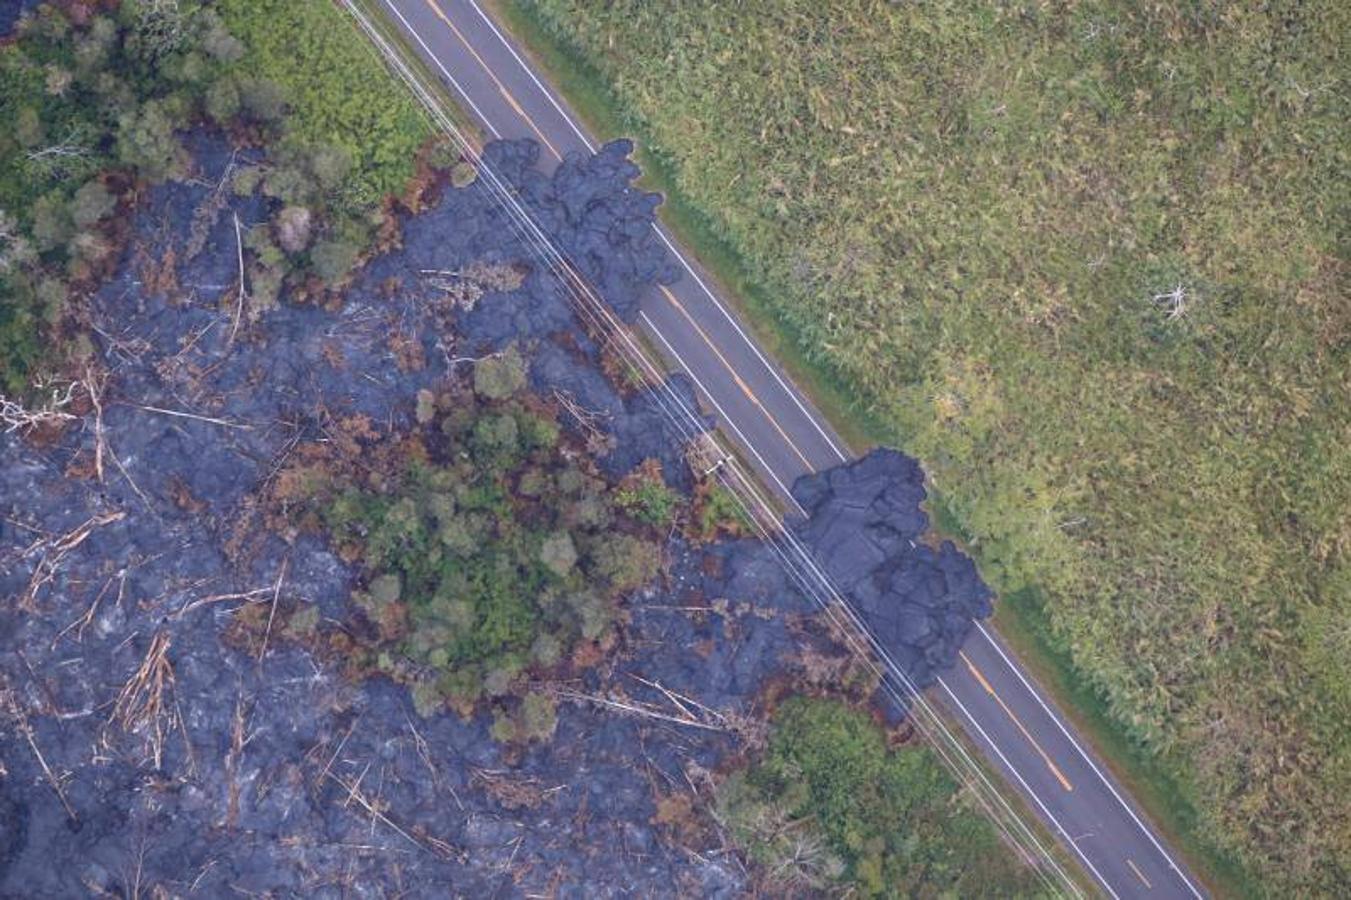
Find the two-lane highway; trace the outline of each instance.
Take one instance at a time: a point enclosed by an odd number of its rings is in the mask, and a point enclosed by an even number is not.
[[[972,741],[1019,792],[1106,895],[1113,897],[1201,897],[1200,885],[1042,691],[1036,686],[989,624],[979,623],[953,669],[942,674],[933,695],[965,729]],[[819,413],[764,352],[713,289],[708,276],[660,225],[655,227],[685,273],[675,285],[655,288],[642,300],[641,324],[671,364],[691,377],[719,424],[771,487],[792,504],[789,488],[798,476],[847,461],[853,456]],[[594,150],[596,144],[557,92],[553,92],[503,27],[475,0],[380,0],[388,17],[490,137],[531,137],[543,147],[541,165],[550,170],[569,152]]]

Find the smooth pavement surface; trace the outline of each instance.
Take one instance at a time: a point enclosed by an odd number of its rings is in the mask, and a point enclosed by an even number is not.
[[[1035,685],[989,623],[978,623],[953,669],[942,674],[932,693],[1087,872],[1089,881],[1110,897],[1201,897],[1203,888],[1069,725],[1067,719]],[[694,260],[661,226],[655,226],[683,270],[681,279],[669,288],[656,286],[643,301],[640,323],[671,365],[689,375],[726,434],[733,439],[762,478],[792,506],[788,490],[798,476],[845,462],[853,455],[808,400],[756,344]],[[382,11],[490,137],[536,139],[542,146],[541,165],[549,170],[569,152],[590,152],[597,143],[506,31],[476,0],[380,0]]]

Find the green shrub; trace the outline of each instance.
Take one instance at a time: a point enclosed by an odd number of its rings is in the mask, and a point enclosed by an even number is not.
[[[280,93],[265,97],[246,90],[245,105],[262,117],[273,117],[281,99],[288,105],[287,133],[307,146],[339,147],[353,163],[346,188],[353,203],[366,207],[402,190],[414,173],[415,154],[430,132],[413,99],[385,70],[348,18],[335,4],[320,0],[221,0],[216,7],[228,31],[240,40],[247,49],[240,63],[241,70],[280,88]]]
[[[552,696],[532,691],[523,698],[520,713],[520,732],[523,739],[528,740],[546,741],[551,738],[557,725],[556,704]]]
[[[655,577],[660,557],[654,542],[608,530],[609,514],[579,520],[570,514],[576,502],[591,501],[606,510],[610,495],[606,482],[581,470],[576,447],[559,447],[557,425],[534,405],[515,400],[487,401],[480,394],[461,389],[423,403],[426,440],[436,442],[438,463],[413,459],[349,487],[338,477],[309,482],[292,514],[317,517],[348,556],[359,560],[365,585],[352,598],[375,627],[385,653],[394,648],[440,675],[420,680],[420,707],[429,708],[429,691],[436,690],[457,709],[468,710],[483,696],[500,705],[528,665],[554,666],[581,640],[597,640],[614,624],[616,596]],[[552,731],[552,706],[528,697],[518,714],[501,714],[495,728],[515,740],[537,739]],[[543,482],[568,485],[571,490],[512,491],[527,473]],[[522,439],[522,435],[547,434],[548,439]]]
[[[616,495],[616,501],[619,507],[639,521],[657,528],[670,527],[680,503],[680,497],[665,484],[658,472],[655,478],[642,478],[636,484],[621,486]]]
[[[1036,875],[1015,860],[988,821],[965,800],[929,749],[917,745],[888,750],[884,733],[867,715],[837,701],[793,697],[777,710],[765,756],[746,772],[733,774],[718,788],[717,812],[742,847],[782,887],[819,890],[839,881],[866,897],[957,896],[1033,896],[1038,893]]]
[[[474,363],[473,374],[474,390],[487,400],[505,400],[523,389],[526,384],[526,374],[524,361],[515,345],[510,345],[502,352],[479,359]]]

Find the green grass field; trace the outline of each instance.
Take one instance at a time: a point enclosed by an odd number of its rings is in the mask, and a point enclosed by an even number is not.
[[[773,325],[809,381],[833,387],[826,405],[920,457],[942,494],[945,524],[963,535],[1000,593],[1039,599],[1000,611],[1039,667],[1067,685],[1116,764],[1158,798],[1151,808],[1227,889],[1277,896],[1329,894],[1351,879],[1351,498],[1351,313],[1346,272],[1348,117],[1343,46],[1351,15],[1336,3],[1185,8],[1090,3],[1038,9],[771,0],[753,7],[517,0],[503,5],[516,27],[537,27],[574,85],[563,85],[602,126],[640,136],[695,239],[763,325]]]
[[[224,0],[217,6],[228,27],[249,48],[245,64],[251,72],[280,84],[289,107],[288,138],[306,143],[339,145],[354,162],[349,187],[357,203],[374,204],[403,190],[413,174],[415,153],[431,133],[414,101],[387,73],[345,12],[329,2],[282,2],[278,0]]]

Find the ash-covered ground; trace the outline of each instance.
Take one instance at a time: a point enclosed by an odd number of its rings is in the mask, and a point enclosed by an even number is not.
[[[41,0],[0,0],[0,41],[10,35],[21,15],[25,12],[36,8]]]
[[[821,682],[849,668],[809,601],[792,588],[769,549],[750,539],[695,547],[673,534],[662,580],[624,601],[626,622],[614,651],[564,691],[553,741],[508,754],[490,737],[488,717],[417,716],[405,688],[378,678],[353,683],[287,636],[287,614],[310,604],[330,623],[347,621],[354,573],[315,535],[275,536],[258,521],[256,499],[299,442],[334,439],[355,420],[377,435],[413,427],[417,392],[466,374],[464,361],[516,342],[530,362],[532,388],[543,397],[563,390],[613,439],[601,464],[617,476],[654,457],[677,489],[690,489],[680,445],[648,391],[620,392],[601,374],[600,353],[482,181],[446,192],[428,212],[404,220],[402,246],[377,258],[327,307],[289,304],[237,320],[229,294],[238,280],[235,217],[246,227],[270,218],[265,199],[220,190],[226,167],[254,162],[211,135],[193,137],[198,180],[158,187],[142,199],[119,273],[91,299],[88,324],[99,337],[87,391],[70,408],[79,415],[57,435],[0,435],[0,897],[162,896],[730,896],[746,891],[749,877],[699,804],[711,796],[716,772],[764,737],[756,699],[772,681]],[[946,663],[988,595],[967,559],[913,542],[924,528],[918,467],[886,453],[799,486],[812,518],[800,531],[861,596],[879,629],[921,676]],[[625,145],[565,164],[551,180],[531,171],[532,145],[494,144],[488,154],[617,310],[631,314],[642,288],[672,271],[649,237],[655,198],[633,190]],[[520,287],[449,309],[434,276],[477,263],[517,264],[528,272]],[[280,610],[277,629],[257,654],[226,641],[237,610],[249,603]]]

